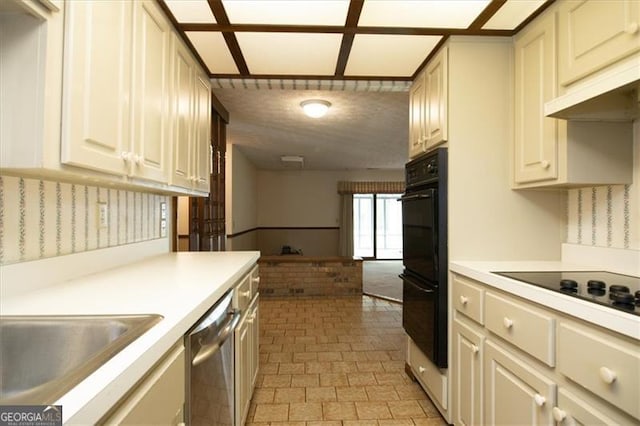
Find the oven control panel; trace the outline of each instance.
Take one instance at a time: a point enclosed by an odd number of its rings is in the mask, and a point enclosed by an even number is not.
[[[439,149],[435,151],[415,159],[407,164],[405,170],[406,176],[406,187],[411,188],[431,183],[437,181],[440,169],[440,164],[443,160],[443,155]]]

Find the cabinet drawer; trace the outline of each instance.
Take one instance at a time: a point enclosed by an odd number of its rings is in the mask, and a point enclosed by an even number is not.
[[[478,285],[472,284],[472,282],[458,275],[454,275],[453,280],[453,305],[456,310],[472,319],[480,324],[484,324],[483,308],[484,300],[484,290]]]
[[[556,421],[560,424],[565,424],[569,425],[573,424],[584,425],[612,425],[629,423],[629,419],[622,419],[620,415],[611,410],[603,410],[592,403],[581,398],[566,389],[560,388],[558,392],[558,399],[557,406],[553,408],[553,414]]]
[[[446,376],[441,375],[438,369],[421,351],[409,337],[408,339],[408,362],[412,369],[416,378],[421,384],[440,405],[446,410],[447,408],[447,385]]]
[[[558,338],[558,368],[559,372],[582,386],[636,418],[640,418],[640,350],[637,344],[626,343],[612,335],[579,327],[569,323],[561,322],[559,327]]]
[[[244,312],[248,306],[250,301],[252,297],[251,284],[251,274],[246,274],[248,275],[244,276],[236,287],[235,290],[233,302],[233,307]]]
[[[555,320],[549,315],[539,310],[531,308],[520,302],[513,299],[487,292],[485,300],[485,325],[490,331],[550,366],[555,366],[555,348],[554,344],[555,336],[554,332]]]

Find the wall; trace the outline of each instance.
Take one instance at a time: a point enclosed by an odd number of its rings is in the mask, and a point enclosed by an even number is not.
[[[257,223],[257,172],[255,167],[245,156],[237,145],[227,144],[225,177],[226,187],[225,193],[226,217],[226,229],[227,235],[231,235],[250,231],[236,237],[227,238],[226,245],[226,250],[257,250],[257,237],[255,230]]]
[[[0,265],[4,265],[89,251],[101,248],[113,247],[160,238],[160,203],[165,201],[170,209],[169,197],[147,193],[8,176],[0,176]],[[98,228],[97,217],[97,201],[108,203],[108,226],[103,229]]]
[[[513,137],[513,79],[511,39],[482,39],[466,37],[452,37],[449,58],[449,166],[450,183],[449,200],[449,240],[450,260],[559,260],[565,229],[565,194],[561,191],[515,191],[510,189],[510,148]],[[471,68],[475,78],[468,78]]]
[[[258,170],[257,175],[258,203],[258,226],[262,228],[258,232],[258,248],[265,254],[279,254],[281,246],[286,245],[303,250],[304,255],[317,256],[334,256],[338,254],[339,198],[337,191],[337,181],[404,181],[404,170],[374,170],[332,171],[290,170],[280,171]],[[282,229],[288,227],[317,229]]]
[[[569,189],[568,194],[566,242],[580,245],[640,250],[640,120],[635,120],[634,125],[634,175],[633,184]]]

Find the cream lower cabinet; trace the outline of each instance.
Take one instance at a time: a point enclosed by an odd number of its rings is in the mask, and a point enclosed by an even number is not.
[[[258,366],[258,299],[256,296],[244,317],[240,322],[235,332],[235,349],[236,417],[238,425],[243,425],[246,421],[253,392],[257,378]]]
[[[181,342],[172,349],[122,401],[99,423],[106,425],[178,425],[183,424],[183,410],[185,399],[185,357],[183,344]]]
[[[484,336],[465,323],[463,319],[457,318],[453,324],[453,349],[455,362],[451,369],[452,377],[452,391],[455,393],[453,397],[457,403],[453,411],[453,420],[455,424],[464,425],[477,425],[482,424],[483,414],[483,348]]]
[[[464,276],[453,273],[453,282],[452,370],[452,407],[454,424],[519,425],[636,424],[640,423],[640,345],[638,341],[615,333],[509,294]]]

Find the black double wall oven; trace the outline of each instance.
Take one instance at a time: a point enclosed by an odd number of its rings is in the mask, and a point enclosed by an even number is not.
[[[407,163],[405,168],[406,190],[400,200],[402,204],[403,238],[403,260],[404,270],[400,277],[403,282],[403,326],[406,332],[427,357],[439,368],[447,368],[447,300],[448,296],[447,199],[447,151],[445,147],[425,154]]]

